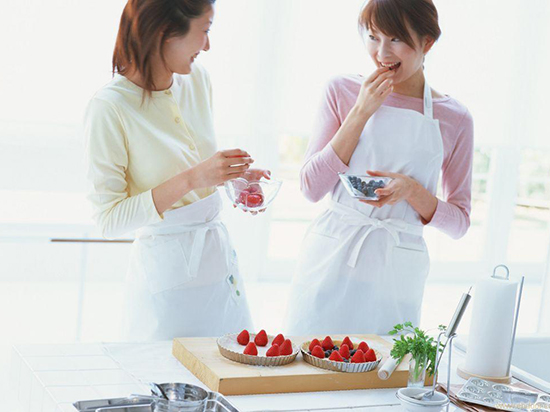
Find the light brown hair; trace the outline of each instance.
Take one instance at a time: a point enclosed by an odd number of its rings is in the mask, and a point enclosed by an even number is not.
[[[148,96],[152,95],[152,91],[156,88],[154,83],[151,57],[160,44],[160,55],[164,63],[163,47],[165,40],[172,37],[185,35],[189,31],[191,19],[200,17],[207,8],[213,4],[216,0],[128,0],[122,14],[112,60],[112,66],[113,74],[117,73],[124,75],[134,69],[138,71],[144,81],[144,88]],[[158,40],[162,32],[159,44]]]
[[[368,30],[374,29],[380,31],[386,35],[398,38],[414,49],[416,48],[415,43],[411,36],[407,27],[407,23],[421,38],[428,36],[436,42],[441,34],[441,30],[439,26],[437,10],[431,0],[370,0],[365,6],[360,14],[359,21],[360,28]]]

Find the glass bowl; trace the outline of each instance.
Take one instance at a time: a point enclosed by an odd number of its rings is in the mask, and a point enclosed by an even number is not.
[[[376,189],[383,188],[387,186],[393,179],[388,177],[375,177],[367,175],[356,175],[339,173],[339,177],[347,192],[353,197],[357,199],[368,200],[372,200],[376,201],[379,200],[379,196],[375,192]]]
[[[224,185],[226,192],[233,205],[244,211],[257,212],[265,210],[268,206],[276,197],[283,182],[275,179],[268,180],[263,178],[259,180],[250,181],[244,178],[238,178],[227,181]]]

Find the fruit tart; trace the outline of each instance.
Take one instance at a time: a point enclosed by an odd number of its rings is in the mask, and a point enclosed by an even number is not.
[[[269,335],[263,329],[258,333],[249,333],[246,329],[239,333],[225,335],[217,339],[218,348],[221,354],[226,358],[236,362],[253,365],[268,366],[280,366],[288,364],[294,361],[301,349],[281,334],[275,336]]]
[[[358,372],[369,372],[377,368],[382,359],[382,355],[377,350],[370,348],[367,342],[357,340],[353,340],[348,337],[342,340],[333,340],[329,335],[322,339],[315,339],[303,343],[301,347],[302,356],[306,362],[320,368],[336,371],[357,373]]]

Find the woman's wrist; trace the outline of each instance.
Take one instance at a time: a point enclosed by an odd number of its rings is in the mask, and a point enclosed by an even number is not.
[[[368,108],[359,104],[356,103],[352,108],[348,116],[357,117],[366,122],[372,115],[372,114]]]
[[[192,167],[182,172],[178,176],[178,184],[179,190],[182,194],[182,198],[186,194],[196,189],[195,184],[197,180],[195,177],[195,169],[196,168]]]
[[[425,224],[429,223],[432,219],[436,211],[438,202],[437,198],[433,195],[417,181],[413,179],[413,187],[407,201],[420,216]]]
[[[419,182],[413,179],[411,179],[412,183],[412,189],[411,189],[408,197],[406,200],[410,203],[416,203],[415,200],[417,201],[424,197],[427,191]]]

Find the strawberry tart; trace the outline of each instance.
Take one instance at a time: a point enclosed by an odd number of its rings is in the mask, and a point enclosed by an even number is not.
[[[330,336],[326,336],[323,340],[315,339],[303,343],[301,347],[302,356],[306,362],[320,368],[336,371],[347,372],[368,372],[376,369],[382,359],[382,355],[376,350],[363,341],[353,340],[348,337],[342,340],[333,340]]]
[[[281,333],[275,336],[269,335],[263,330],[256,334],[251,334],[246,329],[238,334],[230,334],[220,337],[217,341],[219,350],[222,355],[230,360],[246,364],[265,366],[280,366],[288,364],[295,360],[300,350],[300,348],[287,339]]]

